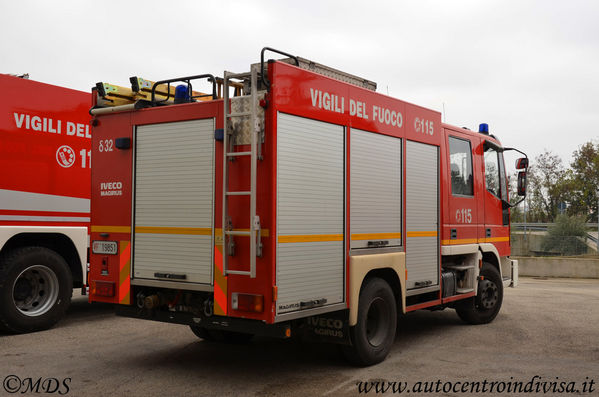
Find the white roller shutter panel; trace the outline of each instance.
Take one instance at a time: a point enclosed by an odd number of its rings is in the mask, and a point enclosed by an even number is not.
[[[344,302],[344,168],[345,150],[344,127],[280,113],[278,117],[277,148],[277,249],[276,282],[278,289],[277,315],[301,309],[303,304],[314,301],[323,302],[327,305]]]
[[[401,218],[402,208],[401,181],[401,139],[360,130],[351,129],[350,184],[350,214],[351,248],[367,248],[369,242],[383,241],[388,243],[385,247],[401,245]]]
[[[406,145],[406,227],[407,231],[406,248],[406,264],[408,272],[407,288],[410,289],[426,285],[420,284],[430,282],[429,286],[439,285],[439,275],[438,230],[439,226],[438,219],[439,215],[438,200],[438,170],[439,166],[438,153],[438,147],[416,142],[408,141]]]
[[[134,221],[133,270],[134,278],[151,279],[164,279],[163,274],[172,274],[185,277],[169,280],[208,284],[212,284],[214,146],[214,119],[188,121],[140,126],[136,128],[135,143],[135,181],[134,202],[135,206]]]

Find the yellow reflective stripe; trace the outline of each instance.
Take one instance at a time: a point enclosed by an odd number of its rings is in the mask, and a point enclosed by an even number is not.
[[[169,234],[192,235],[212,235],[212,228],[200,228],[178,227],[157,227],[139,226],[134,228],[136,233],[151,234]]]
[[[355,234],[352,234],[351,237],[352,240],[363,240],[386,239],[401,239],[401,233],[359,233]]]
[[[278,237],[278,243],[295,243],[318,242],[322,242],[343,241],[343,234],[325,234],[321,235],[287,235]]]
[[[472,239],[460,239],[446,240],[442,240],[442,245],[459,245],[466,244],[481,243],[504,242],[510,242],[510,237],[506,236],[504,237],[494,237],[490,238]]]
[[[90,229],[91,229],[91,232],[106,233],[131,233],[131,228],[128,226],[104,226],[92,225]]]
[[[120,269],[119,274],[119,280],[118,291],[117,295],[120,300],[119,301],[120,304],[130,304],[131,292],[130,278],[131,256],[131,249],[130,241],[120,241],[120,246],[119,265]]]
[[[437,237],[438,233],[437,231],[409,231],[408,230],[407,235],[408,238],[413,237]]]
[[[489,242],[487,243],[494,242],[506,242],[510,241],[510,237],[508,236],[504,236],[506,237],[497,237],[487,238],[481,239],[485,242]]]
[[[469,244],[476,243],[479,241],[476,239],[456,239],[452,240],[442,240],[442,245],[456,245]]]
[[[213,293],[214,300],[214,314],[225,316],[227,313],[227,287],[228,285],[227,278],[224,274],[223,261],[222,245],[214,245],[214,295]]]
[[[303,235],[281,236],[278,237],[278,242],[281,243],[316,242],[337,241],[343,241],[343,234],[331,234],[329,235]],[[394,238],[401,239],[401,233],[373,233],[371,234],[352,234],[351,236],[352,240],[359,240],[378,239],[385,238],[389,239]],[[437,237],[437,231],[415,231],[413,232],[408,232],[406,237]]]

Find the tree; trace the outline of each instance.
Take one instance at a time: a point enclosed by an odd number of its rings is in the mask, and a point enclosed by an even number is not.
[[[529,167],[527,176],[528,182],[528,190],[525,204],[527,213],[526,218],[527,222],[546,222],[548,217],[545,215],[544,208],[545,197],[541,182],[536,173],[536,167],[533,165]]]
[[[517,202],[522,198],[517,195],[517,178],[518,172],[516,172],[508,176],[508,193],[509,200],[512,205]],[[510,209],[510,214],[511,222],[524,222],[523,208],[526,203],[523,203]]]
[[[568,202],[570,201],[569,192],[570,171],[565,169],[559,156],[546,149],[543,153],[535,158],[534,164],[529,167],[528,174],[527,221],[548,222],[553,221],[559,212],[559,204]]]
[[[574,153],[571,165],[572,174],[570,180],[569,188],[572,196],[571,200],[569,213],[583,215],[591,221],[597,222],[598,206],[597,192],[599,188],[599,143],[587,142],[579,147]]]
[[[596,222],[598,218],[599,158],[599,144],[591,141],[582,145],[573,154],[573,160],[568,169],[564,168],[560,157],[548,150],[535,158],[528,170],[528,192],[526,200],[526,221],[531,222],[553,222],[559,214],[564,212],[560,209],[562,203],[566,208],[566,213],[570,216],[581,216],[587,221]],[[520,221],[523,217],[521,211],[512,211],[512,219]],[[515,185],[510,184],[510,197],[513,202],[516,197],[514,193]],[[514,174],[510,182],[515,182],[516,178]]]

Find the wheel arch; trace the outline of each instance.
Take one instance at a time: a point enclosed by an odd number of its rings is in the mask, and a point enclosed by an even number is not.
[[[85,282],[83,267],[79,252],[72,238],[62,233],[55,233],[21,232],[9,238],[0,250],[0,254],[11,251],[18,248],[36,246],[51,249],[64,258],[71,272],[73,280],[73,288],[82,287]]]
[[[398,309],[405,313],[405,282],[406,274],[405,255],[404,251],[384,254],[357,255],[350,257],[349,318],[349,325],[353,326],[357,324],[358,315],[359,297],[361,289],[366,279],[373,277],[377,277],[386,281],[393,291],[397,304]]]
[[[480,251],[483,260],[498,268],[501,274],[500,260],[500,256],[497,249],[493,244],[487,243],[482,243],[480,244],[471,244],[450,246],[446,245],[441,247],[441,251],[442,257],[450,258],[451,257],[474,253]]]
[[[369,271],[364,278],[362,282],[362,286],[366,283],[368,279],[373,278],[379,278],[384,280],[391,288],[395,297],[398,309],[402,308],[403,305],[402,300],[402,287],[401,282],[397,273],[394,269],[390,268],[377,268]]]
[[[494,245],[489,243],[485,243],[479,245],[482,256],[482,261],[488,263],[495,267],[498,271],[501,277],[503,277],[499,253]]]

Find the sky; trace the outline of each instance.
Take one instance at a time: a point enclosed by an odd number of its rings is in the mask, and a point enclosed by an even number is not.
[[[128,86],[128,78],[133,75],[155,80],[207,73],[222,76],[224,71],[244,72],[259,59],[262,46],[273,47],[378,82],[378,92],[442,112],[444,122],[476,130],[483,121],[504,145],[521,149],[533,159],[546,149],[558,154],[567,167],[576,148],[589,141],[599,141],[599,2],[592,0],[504,0],[325,1],[258,1],[166,1],[144,0],[63,1],[0,0],[0,73],[29,73],[32,80],[87,91],[99,81]]]

